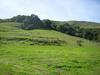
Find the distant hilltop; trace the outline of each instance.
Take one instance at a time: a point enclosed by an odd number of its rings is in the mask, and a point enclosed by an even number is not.
[[[54,30],[67,34],[74,36],[85,38],[89,40],[91,40],[95,41],[100,42],[100,23],[91,22],[83,21],[55,21],[47,19],[41,20],[37,15],[33,14],[29,15],[31,16],[22,15],[18,15],[8,19],[0,19],[0,21],[1,23],[6,22],[15,22],[22,23],[21,27],[20,25],[19,28],[28,30],[37,29],[45,29]]]

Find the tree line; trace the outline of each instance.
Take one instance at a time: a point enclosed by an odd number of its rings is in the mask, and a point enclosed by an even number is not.
[[[23,23],[20,27],[20,28],[29,30],[34,29],[49,29],[54,30],[67,34],[74,36],[76,36],[84,38],[90,40],[94,40],[95,42],[98,38],[98,32],[97,31],[92,29],[88,29],[80,28],[80,26],[76,26],[68,24],[67,22],[63,24],[59,25],[48,19],[43,20],[39,20],[41,19],[36,15],[32,14],[29,16],[21,15],[15,16],[9,19],[0,19],[0,22],[16,22]]]

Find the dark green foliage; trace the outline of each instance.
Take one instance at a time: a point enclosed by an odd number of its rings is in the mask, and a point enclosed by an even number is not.
[[[26,17],[25,15],[18,15],[16,16],[11,18],[10,21],[13,22],[18,22],[22,23]]]
[[[82,40],[77,40],[77,45],[82,46]]]
[[[23,23],[25,24],[21,27],[24,29],[31,29],[44,28],[42,21],[39,19],[37,15],[32,14],[31,16],[27,16],[24,20]]]
[[[50,29],[65,33],[65,34],[69,34],[70,35],[84,38],[89,40],[93,40],[99,42],[100,42],[100,28],[97,27],[100,25],[99,23],[90,22],[80,21],[70,21],[66,22],[56,21],[52,21],[47,19],[43,20],[39,20],[41,19],[36,15],[32,14],[31,16],[19,15],[14,17],[10,19],[0,19],[0,22],[10,22],[8,21],[13,22],[19,22],[23,24],[20,26],[20,28],[29,30],[36,29]]]
[[[57,26],[57,30],[61,32],[66,33],[72,35],[76,34],[75,33],[74,27],[73,29],[69,24],[65,23],[67,24]]]
[[[65,43],[65,41],[57,39],[34,39],[32,40],[33,42],[29,45],[37,45],[35,44],[40,45],[59,45],[59,46]]]
[[[10,19],[0,19],[0,23],[6,22],[10,22]]]
[[[42,22],[37,15],[31,14],[31,16],[19,15],[14,17],[9,20],[12,22],[19,22],[24,24],[21,26],[21,28],[26,29],[32,29],[39,28],[43,28],[43,23]]]
[[[2,18],[1,20],[0,18],[0,23],[3,22]]]
[[[46,19],[42,21],[44,25],[44,28],[48,29],[52,29],[52,25],[53,25],[51,21],[47,19]]]
[[[13,38],[9,37],[11,38],[0,37],[0,46],[2,44],[6,44],[10,42],[10,41],[14,41],[18,42],[19,41],[23,41],[24,44],[26,42],[24,41],[29,41],[30,43],[30,45],[59,45],[60,46],[66,43],[64,40],[61,40],[57,38],[36,38],[38,39],[31,38],[27,38],[23,37],[25,38],[21,38],[13,37],[15,38],[11,37]],[[6,41],[8,42],[5,42]]]
[[[57,30],[57,25],[56,24],[52,24],[52,26],[51,26],[53,30]]]
[[[99,34],[97,30],[91,29],[82,29],[82,31],[81,29],[79,33],[81,33],[77,36],[82,37],[86,39],[91,40],[92,40],[96,41],[98,38],[98,34]]]

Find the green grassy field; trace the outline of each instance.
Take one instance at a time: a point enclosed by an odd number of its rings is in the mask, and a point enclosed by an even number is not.
[[[18,23],[0,23],[0,75],[99,75],[100,73],[100,44],[95,42],[90,41],[80,38],[72,36],[67,35],[63,33],[51,30],[42,30],[38,29],[32,30],[23,30],[17,27],[22,24]],[[81,41],[79,44],[78,41]]]

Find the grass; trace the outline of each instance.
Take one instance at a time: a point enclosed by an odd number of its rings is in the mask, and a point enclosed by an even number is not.
[[[91,29],[100,29],[100,23],[91,22],[81,21],[68,21],[68,24],[76,26],[79,26],[80,28]]]
[[[1,52],[0,55],[0,75],[5,75],[7,72],[7,75],[60,75],[58,74],[63,75],[94,75],[94,74],[96,75],[100,74],[99,69],[100,71],[100,57],[99,48],[98,48],[78,47],[74,48],[62,46],[32,46],[18,45],[20,44],[16,45],[8,44],[10,45],[3,46],[1,47],[0,52]]]
[[[16,23],[3,23],[1,24],[0,25],[0,75],[99,75],[100,73],[100,44],[95,42],[93,42],[80,38],[67,35],[56,31],[50,30],[38,30],[40,29],[34,30],[22,30],[16,27],[22,24]],[[62,45],[54,44],[53,44],[54,41],[58,42]],[[77,41],[80,41],[81,39],[81,46],[78,45]],[[3,28],[3,27],[5,27],[4,31]],[[36,42],[35,43],[35,44],[32,43]],[[42,45],[41,43],[42,40]],[[43,43],[46,42],[45,44]],[[50,44],[51,42],[51,46]]]

